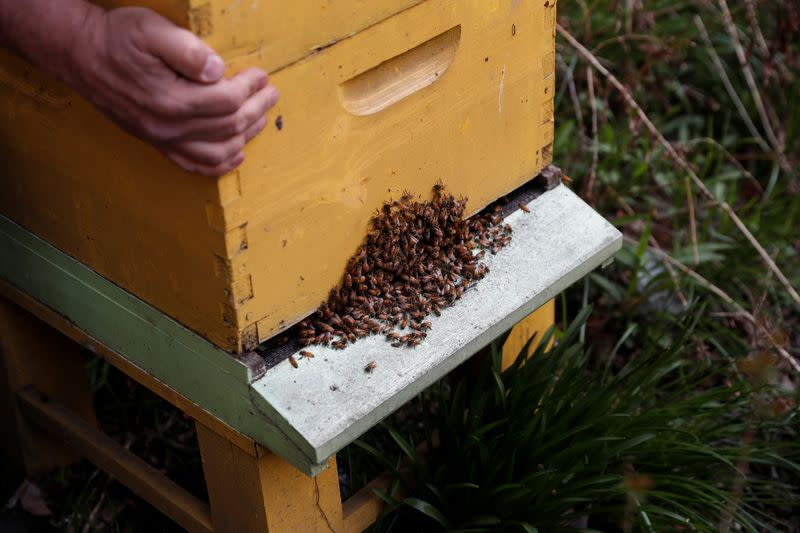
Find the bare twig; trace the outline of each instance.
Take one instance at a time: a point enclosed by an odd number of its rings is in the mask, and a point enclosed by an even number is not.
[[[761,322],[756,319],[754,315],[737,302],[723,290],[694,270],[679,261],[660,249],[651,248],[650,251],[665,263],[669,263],[694,279],[700,285],[716,295],[724,302],[733,308],[740,316],[748,321],[763,333],[776,350],[796,372],[800,373],[800,363],[782,346],[777,342],[774,336]],[[629,237],[625,237],[626,241],[636,245],[637,241]]]
[[[96,503],[93,507],[82,529],[82,533],[87,533],[96,527],[95,521],[98,513],[105,502],[106,494],[105,490],[101,492],[101,493]]]
[[[761,149],[768,152],[773,151],[755,126],[744,105],[733,86],[731,81],[720,58],[715,49],[701,17],[696,15],[694,21],[705,44],[717,72],[728,94],[751,135],[756,141]]]
[[[591,12],[586,0],[576,0],[581,7],[583,14],[582,23],[584,31],[584,35],[588,36],[592,36],[591,29]]]
[[[676,164],[687,173],[694,183],[706,197],[712,200],[718,200],[698,176],[687,161],[680,155],[655,126],[622,83],[605,68],[595,56],[582,45],[567,31],[557,24],[557,31],[588,61],[619,91],[630,108],[635,111],[652,135],[656,138]],[[724,201],[719,201],[719,206],[731,219],[740,231],[760,255],[767,266],[773,272],[795,302],[800,306],[800,295],[766,251],[731,207]]]
[[[628,41],[647,41],[659,46],[664,46],[663,40],[654,35],[644,34],[625,34],[621,35],[617,35],[606,39],[597,44],[591,51],[596,54],[602,49],[611,44],[616,43],[624,47]]]
[[[686,151],[691,151],[698,144],[709,144],[721,152],[727,160],[737,168],[749,181],[749,182],[761,192],[764,193],[764,188],[751,172],[749,172],[730,152],[730,151],[717,141],[710,137],[698,137],[682,143],[683,146]]]
[[[629,35],[633,33],[633,22],[635,11],[635,0],[626,0],[626,6],[625,33]]]
[[[758,50],[760,55],[765,58],[769,57],[769,50],[759,23],[754,0],[745,0],[746,11],[748,20],[752,31],[754,35],[754,41]]]
[[[585,138],[583,122],[583,115],[574,79],[574,64],[573,67],[568,66],[561,55],[562,54],[557,54],[557,61],[565,75],[564,83],[566,83],[574,110],[576,118],[579,135],[579,142],[582,152],[585,148]]]
[[[684,180],[687,200],[687,204],[689,209],[690,235],[692,249],[693,261],[695,265],[699,264],[699,257],[696,222],[694,197],[689,179],[686,176]]]
[[[684,9],[693,7],[696,3],[692,0],[684,2],[674,2],[662,8],[649,11],[650,16],[651,16],[655,19],[665,15],[677,14]]]
[[[598,121],[595,97],[593,72],[591,68],[587,66],[587,82],[589,102],[592,113],[591,129],[592,137],[592,157],[586,190],[587,192],[587,197],[592,205],[594,202],[594,191],[597,175],[597,169],[599,157]]]
[[[664,265],[672,281],[676,291],[676,293],[684,309],[688,307],[689,303],[680,286],[680,282],[676,272],[672,266],[668,263],[664,262]],[[625,212],[631,216],[635,214],[634,210],[628,203],[611,185],[607,186],[609,191],[618,201]],[[648,241],[651,247],[662,252],[663,250],[655,237],[651,234],[649,237]]]
[[[750,469],[751,448],[756,432],[757,424],[753,416],[744,435],[739,459],[736,466],[737,475],[733,483],[730,497],[722,514],[722,519],[719,528],[720,533],[729,533],[733,524],[734,510],[740,505],[745,485]]]
[[[765,106],[755,81],[754,75],[748,61],[744,50],[739,39],[738,31],[734,23],[726,0],[719,0],[719,4],[723,17],[723,22],[731,38],[741,69],[751,93],[757,110],[758,110],[763,127],[771,144],[776,153],[783,154],[783,146],[778,139],[769,120]]]

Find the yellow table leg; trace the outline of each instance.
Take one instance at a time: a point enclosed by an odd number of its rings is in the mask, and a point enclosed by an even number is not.
[[[527,356],[530,356],[535,350],[538,345],[538,342],[549,328],[554,324],[555,318],[555,300],[550,300],[537,310],[514,326],[503,347],[503,358],[502,365],[504,369],[511,365],[517,357],[527,341],[536,334],[536,339],[530,345]]]
[[[343,530],[342,509],[335,458],[331,459],[329,467],[314,478],[310,478],[264,448],[259,447],[259,452],[255,458],[202,424],[196,423],[197,431],[209,496],[213,526],[216,532],[270,532],[274,533],[291,532],[339,532]]]
[[[25,421],[18,408],[17,393],[24,388],[31,386],[59,403],[68,407],[91,424],[96,424],[85,371],[85,360],[78,345],[35,317],[0,296],[0,426],[3,430],[0,434],[0,452],[18,471],[33,475],[74,462],[80,457],[61,442],[50,437]]]

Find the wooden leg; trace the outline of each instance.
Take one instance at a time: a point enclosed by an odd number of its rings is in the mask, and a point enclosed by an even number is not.
[[[537,339],[529,346],[528,356],[533,353],[538,345],[538,340],[540,340],[550,326],[554,325],[555,318],[555,300],[550,300],[536,311],[518,323],[512,330],[503,347],[503,360],[502,365],[504,369],[510,366],[517,357],[527,341],[535,334]]]
[[[49,397],[68,407],[92,424],[96,424],[85,372],[85,361],[79,346],[30,314],[0,296],[0,424],[3,430],[0,434],[0,453],[8,458],[14,470],[32,475],[71,463],[78,459],[78,455],[68,449],[65,445],[26,422],[19,409],[17,393],[28,386],[34,386]]]
[[[198,437],[209,496],[213,526],[216,532],[314,532],[343,531],[342,506],[335,458],[331,459],[328,468],[312,479],[294,468],[279,457],[260,447],[258,453],[254,456],[247,453],[201,423],[196,423]]]

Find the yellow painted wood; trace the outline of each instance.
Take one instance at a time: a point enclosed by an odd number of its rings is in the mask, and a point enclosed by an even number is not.
[[[22,411],[42,429],[59,441],[69,446],[87,458],[100,468],[112,475],[123,484],[190,532],[212,533],[209,507],[171,481],[163,474],[101,432],[73,411],[58,402],[45,397],[36,389],[25,389],[18,393]]]
[[[555,322],[555,300],[551,300],[513,327],[503,347],[503,354],[502,367],[506,368],[514,362],[524,347],[528,340],[535,336],[536,337],[529,347],[526,357],[529,357],[536,349],[542,337],[546,332]]]
[[[189,416],[209,427],[245,452],[253,456],[257,456],[257,445],[254,440],[233,429],[227,424],[161,381],[157,379],[82,330],[69,320],[31,297],[16,287],[0,279],[0,301],[4,297],[63,335],[63,340],[72,340],[60,347],[57,353],[59,369],[58,376],[83,371],[83,365],[79,365],[79,370],[64,369],[65,358],[64,353],[77,351],[79,345],[100,356],[139,384],[145,387]],[[80,384],[80,379],[66,380],[73,385]],[[26,363],[31,364],[39,359],[26,357]],[[4,408],[6,404],[0,404],[0,409]]]
[[[377,520],[384,508],[384,502],[374,494],[372,490],[387,490],[391,483],[391,477],[384,475],[374,480],[343,503],[345,531],[349,533],[359,533],[367,528]],[[509,367],[516,359],[529,339],[535,335],[539,339],[555,322],[555,300],[550,300],[514,326],[511,331],[503,346],[502,369]],[[539,344],[536,340],[530,344],[527,355],[530,356]],[[417,452],[423,454],[427,452],[427,447],[418,447]],[[484,352],[484,357],[477,357],[485,365],[485,357],[488,357],[488,352]],[[477,366],[472,371],[479,372],[484,370]],[[469,363],[475,363],[474,359]]]
[[[271,0],[92,0],[96,3],[108,8],[136,5],[150,8],[201,36],[229,62],[236,63],[255,54],[260,58],[262,66],[272,72],[368,27],[424,0],[295,0],[291,2]]]
[[[208,9],[212,31],[204,37],[222,50],[232,68],[284,64],[271,78],[283,95],[271,118],[282,117],[282,130],[272,125],[247,147],[243,167],[216,181],[179,171],[151,148],[121,132],[78,97],[5,52],[0,57],[0,156],[7,170],[2,176],[1,212],[226,350],[240,351],[279,332],[312,312],[337,282],[345,264],[365,235],[370,215],[382,202],[407,190],[427,196],[433,183],[441,178],[454,193],[467,195],[472,213],[534,176],[552,159],[555,2],[508,0],[335,0],[297,1],[276,7],[261,0],[240,2],[189,0],[189,24],[203,35],[201,11]],[[340,27],[357,33],[309,56],[310,44]],[[181,0],[149,1],[175,18],[180,15]],[[280,31],[293,28],[274,49],[267,46],[270,27]],[[264,47],[251,49],[256,31],[263,31]],[[253,14],[241,10],[255,5]]]
[[[385,503],[373,491],[388,491],[391,485],[392,479],[387,473],[370,482],[343,503],[344,531],[348,533],[360,533],[376,522],[385,508]]]
[[[0,211],[106,277],[220,345],[236,347],[235,325],[226,326],[220,318],[227,282],[216,274],[215,254],[225,254],[223,236],[207,224],[205,205],[218,200],[217,182],[178,170],[152,148],[125,134],[78,96],[50,81],[17,58],[0,49],[0,111],[4,117],[0,122],[0,158],[4,163],[1,181]]]
[[[29,475],[35,475],[76,461],[80,457],[58,440],[54,439],[31,425],[22,417],[17,401],[17,393],[33,385],[50,397],[72,408],[91,424],[96,424],[85,369],[85,360],[78,346],[25,311],[4,298],[0,296],[0,428],[0,456]]]
[[[213,526],[216,532],[269,532],[273,533],[343,531],[342,510],[335,457],[331,459],[328,468],[313,478],[307,476],[264,448],[259,448],[258,458],[244,453],[225,438],[197,422],[197,431],[210,502]]]
[[[363,239],[370,216],[387,198],[399,196],[404,189],[428,197],[433,182],[440,177],[454,193],[469,196],[468,211],[473,212],[525,182],[551,161],[552,116],[546,103],[552,96],[552,34],[545,30],[544,3],[476,0],[428,0],[272,77],[284,95],[273,113],[283,117],[283,129],[270,128],[249,145],[241,172],[220,182],[231,249],[246,239],[247,249],[231,257],[231,272],[238,295],[237,320],[244,332],[255,324],[259,341],[268,338],[314,309],[338,281],[346,262]],[[374,86],[383,88],[381,75],[392,69],[378,67],[388,61],[409,72],[408,83],[416,83],[420,65],[405,65],[404,54],[460,25],[458,48],[449,66],[434,83],[377,112],[358,116],[342,110],[347,84],[378,66]],[[399,91],[406,89],[400,80],[392,85]],[[441,44],[452,47],[452,39]],[[268,153],[268,157],[249,156]]]

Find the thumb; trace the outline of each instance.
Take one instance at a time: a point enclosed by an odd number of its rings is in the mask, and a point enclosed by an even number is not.
[[[218,81],[223,77],[225,70],[224,61],[206,44],[191,32],[185,29],[176,26],[166,19],[156,15],[153,20],[144,25],[147,49],[162,60],[169,67],[191,80],[204,83],[213,83]]]

